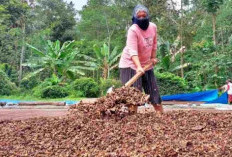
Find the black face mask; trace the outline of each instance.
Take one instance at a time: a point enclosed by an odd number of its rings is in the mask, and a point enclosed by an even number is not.
[[[140,19],[139,19],[135,17],[133,17],[132,20],[133,24],[137,24],[142,30],[146,30],[148,28],[149,24],[149,18],[148,17]]]

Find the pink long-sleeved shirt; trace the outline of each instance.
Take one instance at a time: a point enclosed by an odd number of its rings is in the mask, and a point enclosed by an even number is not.
[[[136,70],[136,66],[132,60],[132,56],[137,55],[141,64],[142,67],[144,67],[149,61],[151,57],[152,53],[152,52],[157,50],[157,28],[155,24],[150,22],[149,27],[145,31],[140,28],[137,24],[134,24],[129,28],[127,36],[127,40],[126,45],[121,56],[119,64],[119,68],[127,68],[129,67],[135,70]]]

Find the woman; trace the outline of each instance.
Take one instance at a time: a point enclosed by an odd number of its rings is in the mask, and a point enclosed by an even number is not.
[[[223,86],[219,88],[219,90],[223,89],[225,93],[226,91],[228,95],[228,104],[232,104],[232,82],[229,78],[227,81],[226,79],[226,84]]]
[[[157,43],[157,26],[153,23],[149,22],[149,14],[148,10],[145,6],[141,5],[137,5],[133,11],[133,15],[132,19],[133,25],[129,28],[127,36],[127,40],[126,45],[121,56],[119,64],[120,72],[120,78],[122,83],[124,84],[134,76],[138,71],[145,74],[137,80],[137,81],[132,85],[140,90],[144,89],[145,93],[151,95],[149,100],[152,104],[155,110],[159,112],[163,112],[163,108],[161,104],[161,100],[155,77],[153,71],[153,66],[148,69],[150,70],[144,71],[143,68],[147,63],[151,62],[155,65],[158,61],[156,57]]]

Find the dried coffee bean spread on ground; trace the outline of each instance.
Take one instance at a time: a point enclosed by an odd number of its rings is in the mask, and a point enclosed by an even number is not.
[[[162,157],[193,156],[216,156],[220,157],[225,156],[232,156],[232,113],[228,112],[203,112],[194,110],[190,111],[182,110],[169,112],[162,114],[148,113],[123,116],[115,114],[112,116],[102,116],[95,107],[98,106],[98,103],[90,104],[83,104],[77,105],[66,117],[46,118],[34,118],[26,120],[22,120],[14,121],[10,120],[0,121],[0,156],[44,156],[53,157],[84,156],[138,156],[158,156]]]
[[[136,88],[132,87],[123,87],[121,88],[115,89],[114,91],[108,94],[104,97],[99,98],[95,103],[84,103],[80,102],[79,104],[71,106],[71,109],[78,109],[77,113],[80,110],[84,110],[82,111],[88,113],[90,112],[92,116],[101,116],[99,117],[105,116],[109,116],[113,115],[120,116],[120,117],[125,116],[128,112],[128,110],[124,110],[127,108],[125,107],[134,106],[140,106],[144,105],[147,101],[146,99],[147,95],[143,94],[141,91]]]

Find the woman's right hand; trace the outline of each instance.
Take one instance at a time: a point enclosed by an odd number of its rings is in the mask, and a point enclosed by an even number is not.
[[[137,67],[136,72],[137,73],[141,72],[142,73],[144,74],[145,72],[143,68],[141,67]]]

